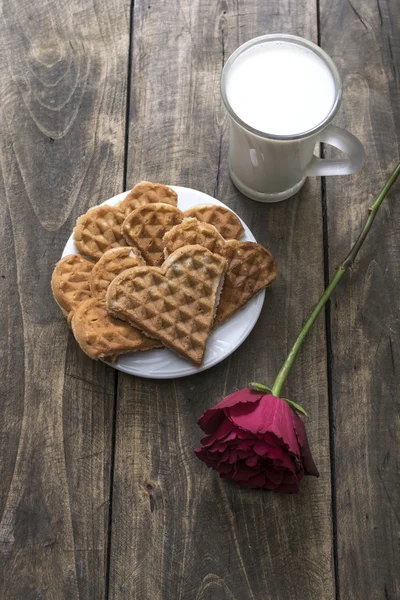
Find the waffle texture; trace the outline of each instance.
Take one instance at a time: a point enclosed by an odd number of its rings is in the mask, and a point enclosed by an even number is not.
[[[228,262],[228,266],[215,320],[215,325],[221,324],[240,310],[257,294],[272,283],[277,277],[277,264],[271,253],[258,243],[252,242],[240,242],[236,240],[228,240],[223,253]]]
[[[180,223],[165,233],[163,240],[164,244],[164,254],[166,258],[177,249],[186,245],[193,245],[198,244],[219,255],[223,255],[223,250],[225,246],[225,240],[219,233],[214,226],[201,222],[195,218],[191,217],[185,219]]]
[[[78,219],[74,231],[74,240],[76,247],[81,254],[95,261],[99,260],[104,253],[108,250],[115,247],[128,246],[121,232],[121,226],[124,220],[124,214],[119,211],[117,207],[106,205],[101,205],[90,209]]]
[[[231,210],[219,205],[207,205],[197,205],[185,211],[184,216],[197,218],[200,221],[213,225],[222,236],[224,239],[238,239],[243,235],[244,230],[240,220]]]
[[[93,267],[89,279],[91,295],[99,299],[105,299],[106,294],[109,284],[118,274],[127,269],[146,264],[137,250],[129,246],[125,247],[114,248],[105,252],[99,260]]]
[[[125,322],[115,318],[108,314],[105,304],[97,299],[88,299],[80,304],[73,314],[71,324],[74,336],[82,350],[92,359],[98,359],[106,357],[114,357],[121,354],[152,349],[161,346],[160,343],[145,336],[139,331]]]
[[[91,296],[89,281],[89,277],[93,268],[93,263],[88,261],[78,254],[71,254],[57,262],[52,274],[51,284],[53,295],[57,303],[63,312],[64,316],[68,317],[69,313],[75,310],[80,303]]]
[[[133,211],[127,216],[122,225],[122,232],[128,244],[138,249],[148,265],[154,266],[158,266],[162,264],[164,257],[163,251],[164,247],[163,237],[166,232],[183,219],[183,213],[177,208],[173,206],[161,203],[153,203],[144,205]]]
[[[172,253],[161,267],[136,267],[123,272],[111,282],[106,297],[107,309],[114,316],[125,320],[150,336],[160,340],[163,344],[198,366],[202,364],[208,338],[211,332],[226,267],[226,260],[198,244],[181,248]]]
[[[153,203],[164,203],[177,207],[178,197],[176,192],[166,185],[144,181],[142,181],[133,187],[132,189],[122,202],[118,206],[118,210],[126,216],[135,209],[146,204]]]
[[[277,273],[277,264],[272,255],[260,244],[253,242],[241,242],[237,240],[224,240],[214,226],[200,222],[193,218],[186,218],[182,223],[177,225],[164,235],[165,255],[167,256],[180,247],[190,244],[199,244],[206,247],[213,252],[227,258],[227,269],[215,321],[216,325],[225,321],[248,303],[249,300],[275,280]]]

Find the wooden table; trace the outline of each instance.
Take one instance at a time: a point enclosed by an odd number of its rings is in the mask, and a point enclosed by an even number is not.
[[[398,185],[383,206],[365,247],[303,348],[285,389],[287,395],[301,401],[307,409],[309,440],[322,477],[303,481],[298,497],[250,491],[224,483],[191,452],[201,436],[196,419],[215,401],[251,380],[271,382],[302,323],[337,264],[355,240],[372,199],[398,159],[399,105],[400,14],[398,0],[241,0],[145,0],[7,1],[2,4],[0,47],[1,166],[0,193],[1,419],[0,424],[1,598],[5,600],[127,600],[394,600],[400,597],[399,361],[400,357],[399,285],[400,189]],[[151,381],[124,375],[81,354],[50,293],[50,276],[78,214],[144,179],[192,187],[218,197],[237,211],[280,262],[280,278],[269,292],[257,327],[238,351],[208,372],[177,381]],[[344,104],[336,120],[362,139],[367,156],[364,168],[354,176],[308,180],[301,192],[289,201],[267,207],[246,199],[231,185],[227,164],[227,118],[219,96],[219,79],[224,60],[242,43],[260,34],[277,31],[298,34],[320,44],[335,60],[344,81]]]

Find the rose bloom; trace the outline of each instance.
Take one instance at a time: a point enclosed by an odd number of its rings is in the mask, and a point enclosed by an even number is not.
[[[195,450],[196,455],[208,466],[217,471],[222,478],[231,480],[247,488],[259,488],[284,493],[296,493],[299,489],[299,483],[304,475],[319,476],[310,451],[303,421],[285,401],[275,396],[245,388],[226,397],[214,407],[206,411],[200,419],[198,423],[207,436],[201,440],[202,447]]]

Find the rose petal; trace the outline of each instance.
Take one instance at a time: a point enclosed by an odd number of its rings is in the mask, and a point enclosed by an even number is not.
[[[291,471],[287,470],[285,470],[283,476],[282,484],[295,485],[300,481],[296,474]]]
[[[249,388],[244,388],[233,393],[226,397],[217,404],[214,408],[217,409],[224,409],[229,408],[238,404],[239,403],[253,403],[260,399],[264,395],[257,391],[253,390]]]
[[[254,475],[254,470],[246,465],[244,462],[238,462],[234,465],[234,469],[233,478],[236,481],[246,480],[250,477]]]
[[[262,442],[256,442],[253,447],[253,450],[257,455],[262,456],[266,456],[268,452],[268,445]]]
[[[201,444],[208,447],[212,445],[217,441],[222,439],[232,433],[232,428],[233,430],[232,424],[228,419],[223,416],[218,424],[218,425],[213,433],[207,436],[201,440]]]
[[[258,464],[259,460],[257,456],[251,456],[245,460],[246,464],[250,467],[254,467]]]
[[[219,461],[218,459],[217,467],[221,464],[225,462],[229,462],[230,452],[231,451],[227,450],[219,456]],[[218,458],[217,456],[216,458]]]
[[[212,434],[218,427],[224,415],[224,409],[231,407],[238,403],[242,403],[255,402],[262,397],[261,393],[245,388],[227,396],[214,407],[207,410],[199,419],[198,424],[205,433]]]
[[[278,471],[271,466],[268,466],[266,470],[266,474],[269,481],[270,480],[274,486],[275,487],[281,484],[283,480],[284,476],[283,471]]]
[[[216,442],[216,443],[209,447],[208,446],[208,451],[212,453],[216,453],[217,452],[222,454],[223,453],[227,450],[227,444],[223,444]]]
[[[235,428],[237,432],[237,437],[242,440],[252,442],[254,441],[254,437],[256,437],[252,433]],[[234,427],[234,426],[232,423],[232,427]]]
[[[219,475],[228,475],[229,473],[229,477],[227,478],[231,479],[233,476],[233,469],[232,465],[226,464],[228,463],[224,463],[219,466],[218,467],[217,472],[221,474]]]
[[[285,456],[281,459],[274,459],[272,462],[275,468],[282,468],[285,470],[289,470],[295,476],[296,472],[295,466],[293,461],[290,457],[286,456]]]
[[[251,432],[256,435],[260,433],[265,433],[272,434],[284,442],[289,451],[300,457],[300,450],[296,435],[293,426],[292,418],[293,410],[286,402],[275,396],[271,395],[264,395],[254,404],[250,406],[239,404],[230,408],[225,411],[228,418],[239,428]]]
[[[239,450],[245,450],[247,451],[251,449],[251,447],[249,443],[247,442],[241,442],[237,444],[236,447]]]
[[[229,431],[231,432],[224,438],[224,441],[229,442],[227,441],[232,441],[238,438],[238,434],[235,427],[235,429],[233,431]]]
[[[277,487],[275,483],[273,483],[266,475],[264,486],[263,484],[263,489],[265,489],[269,491],[275,491],[276,487]]]
[[[277,460],[284,462],[287,460],[291,460],[289,456],[285,447],[284,446],[276,445],[275,446],[269,443],[265,443],[268,451],[268,458],[269,458],[274,461]]]
[[[265,472],[261,472],[259,473],[254,475],[248,479],[246,483],[246,487],[253,488],[260,488],[265,486],[266,480]]]
[[[319,477],[319,473],[312,457],[308,442],[306,431],[304,423],[300,417],[294,413],[292,416],[295,433],[300,447],[301,453],[302,462],[304,466],[304,470],[306,475],[311,475]]]
[[[283,447],[285,452],[287,451],[287,447],[283,440],[275,435],[275,433],[269,432],[268,431],[261,434],[260,435],[261,439],[267,443],[274,447]]]
[[[238,455],[236,451],[232,450],[231,449],[229,458],[228,460],[229,464],[232,464],[236,462],[237,460]]]
[[[242,459],[244,460],[251,456],[255,455],[254,454],[252,451],[248,450],[248,451],[243,450],[239,450],[238,449],[237,454],[238,459]]]

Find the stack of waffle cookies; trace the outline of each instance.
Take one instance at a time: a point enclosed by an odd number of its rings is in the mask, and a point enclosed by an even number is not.
[[[237,216],[221,205],[198,205],[184,212],[177,207],[178,199],[176,192],[165,185],[141,181],[117,206],[103,205],[91,209],[78,219],[74,232],[74,242],[79,254],[70,254],[56,264],[52,277],[52,292],[81,348],[92,359],[106,359],[114,363],[121,354],[167,347],[197,366],[202,364],[208,339],[213,329],[239,311],[257,294],[275,280],[277,271],[276,261],[264,247],[254,242],[241,242],[243,227]]]

